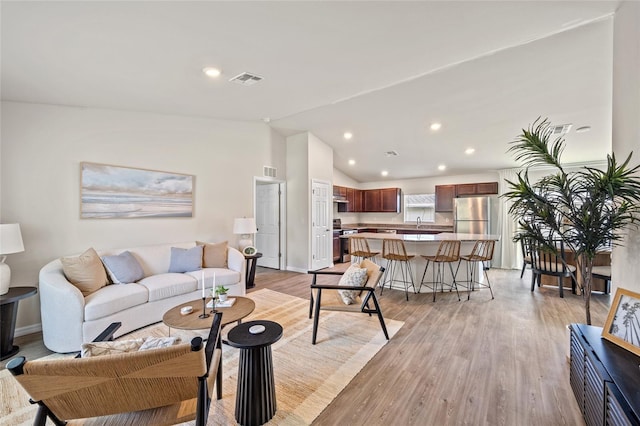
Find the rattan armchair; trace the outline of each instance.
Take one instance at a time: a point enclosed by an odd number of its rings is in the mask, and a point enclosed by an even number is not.
[[[388,334],[384,320],[375,292],[375,290],[382,276],[385,269],[367,259],[361,262],[360,267],[367,269],[367,280],[362,287],[347,287],[334,284],[330,285],[326,284],[318,284],[317,279],[319,275],[341,275],[345,272],[335,271],[308,271],[308,273],[313,275],[311,287],[309,318],[313,318],[313,325],[312,344],[316,345],[316,342],[320,310],[364,313],[370,315],[377,314],[380,323],[384,334],[387,340],[389,340]],[[346,289],[359,291],[360,295],[356,298],[355,303],[346,305],[337,291]]]
[[[30,402],[40,405],[33,425],[45,425],[48,416],[56,425],[80,423],[84,425],[97,424],[130,425],[162,425],[179,423],[195,419],[198,426],[206,424],[214,383],[217,382],[217,398],[221,399],[221,345],[220,334],[222,313],[215,313],[206,345],[201,337],[193,338],[191,342],[158,349],[85,358],[74,358],[28,361],[23,357],[16,357],[8,363],[7,367],[30,396]]]

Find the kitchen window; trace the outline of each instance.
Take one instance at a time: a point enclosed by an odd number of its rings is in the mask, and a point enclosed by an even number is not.
[[[404,221],[415,223],[419,217],[422,222],[435,222],[435,194],[406,194],[404,197]]]

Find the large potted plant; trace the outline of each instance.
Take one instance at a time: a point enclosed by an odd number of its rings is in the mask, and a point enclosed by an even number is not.
[[[605,246],[619,244],[623,236],[622,231],[630,225],[637,226],[640,209],[640,180],[636,174],[640,166],[630,167],[631,153],[621,165],[616,160],[615,155],[607,155],[607,163],[604,171],[589,166],[577,171],[566,171],[561,162],[561,156],[566,142],[560,136],[551,142],[552,134],[549,121],[538,119],[512,142],[509,150],[524,167],[514,181],[507,180],[510,190],[501,196],[512,202],[508,212],[517,219],[521,231],[513,240],[529,239],[538,242],[546,252],[557,253],[558,249],[555,241],[561,239],[566,247],[575,253],[578,275],[573,277],[583,293],[587,325],[591,324],[590,305],[593,261],[598,250]],[[550,167],[551,172],[539,180],[532,182],[529,177],[529,167]]]

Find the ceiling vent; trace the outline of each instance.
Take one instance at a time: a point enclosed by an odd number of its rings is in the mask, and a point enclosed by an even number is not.
[[[551,136],[558,136],[563,135],[569,132],[572,126],[572,124],[562,124],[564,125],[559,125],[551,126],[549,129],[551,133]]]
[[[277,169],[273,167],[267,166],[263,166],[263,175],[266,177],[270,177],[275,178],[277,174]]]
[[[395,157],[399,155],[397,151],[392,150],[390,151],[385,152],[385,155],[388,157]]]
[[[246,86],[250,86],[254,84],[263,80],[263,77],[253,74],[246,72],[244,72],[234,77],[228,81],[233,82]]]

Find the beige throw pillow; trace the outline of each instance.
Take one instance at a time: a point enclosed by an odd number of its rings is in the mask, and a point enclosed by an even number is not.
[[[361,268],[356,264],[352,264],[345,272],[342,276],[338,285],[348,287],[361,287],[365,285],[368,277],[366,268]],[[338,290],[343,302],[347,305],[355,303],[360,292],[359,290]]]
[[[94,249],[90,248],[78,257],[64,257],[60,259],[63,267],[63,271],[68,281],[77,287],[85,297],[108,284],[107,276],[104,267],[100,258]]]
[[[227,268],[228,241],[217,243],[208,243],[204,242],[196,241],[196,244],[204,246],[203,255],[203,261],[202,268]]]

